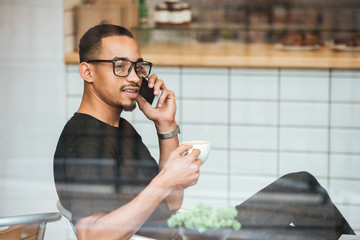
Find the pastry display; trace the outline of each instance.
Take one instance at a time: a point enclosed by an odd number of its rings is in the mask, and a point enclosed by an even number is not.
[[[287,46],[309,46],[318,45],[319,43],[319,38],[317,35],[309,33],[303,33],[305,34],[298,33],[294,33],[296,34],[288,34],[283,37],[281,44]]]
[[[345,38],[338,38],[334,39],[334,44],[333,48],[334,50],[345,51],[360,51],[360,33],[355,33],[350,36],[351,37]]]
[[[286,34],[282,39],[281,43],[275,46],[279,49],[284,50],[314,50],[318,48],[320,44],[320,40],[318,36],[314,34],[310,33],[293,33],[291,34]]]

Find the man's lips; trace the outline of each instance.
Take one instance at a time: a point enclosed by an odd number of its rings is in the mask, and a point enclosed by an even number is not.
[[[139,87],[131,86],[132,87],[129,86],[125,87],[124,87],[120,90],[126,93],[130,98],[137,98],[139,91]]]

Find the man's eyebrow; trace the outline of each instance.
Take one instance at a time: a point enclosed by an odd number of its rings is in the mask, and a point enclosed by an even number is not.
[[[129,58],[125,57],[115,57],[111,60],[129,60],[130,62]],[[137,61],[143,61],[143,58],[138,58]]]
[[[130,60],[126,57],[117,57],[117,56],[112,59],[113,60]]]

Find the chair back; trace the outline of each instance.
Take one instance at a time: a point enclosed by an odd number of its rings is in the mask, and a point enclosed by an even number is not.
[[[52,212],[50,213],[42,213],[23,215],[3,217],[0,217],[0,227],[6,227],[6,229],[0,231],[0,240],[43,240],[44,238],[47,222],[53,222],[57,221],[61,219],[60,213],[56,212]]]
[[[67,209],[63,207],[60,201],[61,200],[57,200],[57,205],[56,203],[57,208],[61,215],[65,217],[70,223],[73,230],[76,236],[76,229],[74,225],[71,220],[72,216],[72,213]]]

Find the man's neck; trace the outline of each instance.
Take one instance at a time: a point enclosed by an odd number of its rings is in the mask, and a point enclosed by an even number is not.
[[[101,106],[90,104],[86,101],[83,99],[77,112],[87,114],[97,119],[110,125],[115,127],[119,127],[120,116],[122,111],[123,110],[115,108],[107,105],[105,106]]]

